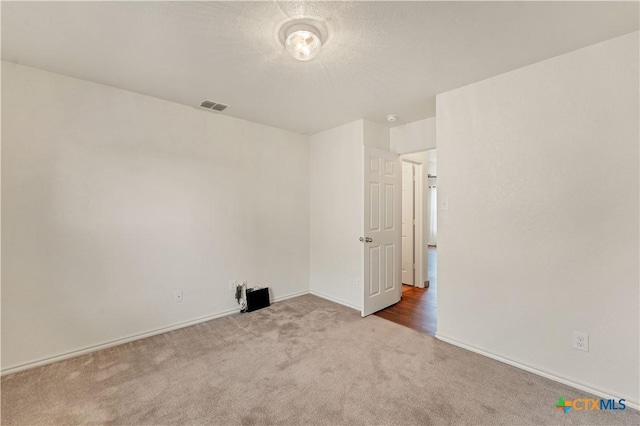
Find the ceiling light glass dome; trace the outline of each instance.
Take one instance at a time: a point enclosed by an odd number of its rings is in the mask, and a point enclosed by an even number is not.
[[[288,29],[285,42],[286,50],[296,59],[302,61],[306,61],[314,58],[318,53],[322,45],[322,42],[316,28],[310,25],[301,24],[299,25],[295,25]]]

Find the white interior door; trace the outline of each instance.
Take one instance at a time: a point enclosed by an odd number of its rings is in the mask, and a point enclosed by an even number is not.
[[[401,165],[398,156],[392,153],[365,146],[364,184],[364,268],[362,316],[366,316],[385,308],[400,301],[401,295],[401,177]]]
[[[402,260],[402,276],[401,280],[403,284],[414,286],[414,273],[415,269],[414,250],[415,206],[414,194],[415,196],[414,164],[402,160]]]

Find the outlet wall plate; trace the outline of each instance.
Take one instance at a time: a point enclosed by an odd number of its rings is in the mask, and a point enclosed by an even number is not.
[[[183,295],[182,291],[176,291],[174,294],[174,300],[177,304],[178,303],[183,301]]]
[[[587,333],[580,332],[574,331],[572,337],[572,347],[578,350],[588,352],[589,350],[589,337]]]

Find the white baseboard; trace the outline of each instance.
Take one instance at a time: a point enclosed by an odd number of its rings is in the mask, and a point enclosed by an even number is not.
[[[640,405],[639,401],[624,395],[619,395],[612,391],[599,388],[595,386],[581,383],[546,371],[538,367],[530,366],[492,353],[463,343],[451,338],[444,336],[440,333],[436,333],[436,338],[445,342],[479,354],[506,364],[575,388],[587,392],[605,399],[617,399],[621,398],[625,399],[626,406],[640,411]]]
[[[271,301],[275,303],[282,301],[310,293],[309,290],[305,290],[283,295],[285,296],[276,297]]]
[[[4,376],[40,366],[72,358],[89,353],[141,339],[183,328],[226,316],[240,312],[238,307],[202,317],[139,333],[89,346],[75,350],[25,363],[9,367],[1,370],[0,375]],[[275,298],[271,302],[276,303],[288,299],[310,293],[307,289]]]
[[[361,308],[344,301],[335,298],[322,293],[318,292],[314,290],[310,290],[309,293],[311,294],[322,298],[342,305],[356,310],[361,312]]]

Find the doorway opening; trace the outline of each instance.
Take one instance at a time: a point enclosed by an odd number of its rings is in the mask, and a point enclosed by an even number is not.
[[[402,173],[402,298],[400,302],[375,314],[381,317],[434,336],[437,328],[437,150],[434,149],[401,156]]]

